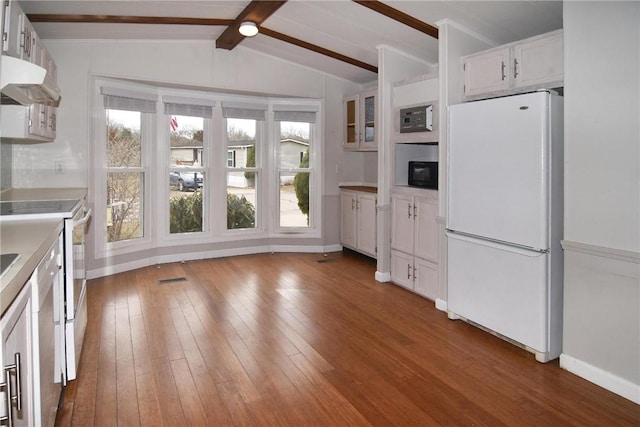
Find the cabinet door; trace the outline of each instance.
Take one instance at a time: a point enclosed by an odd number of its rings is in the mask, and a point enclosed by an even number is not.
[[[522,87],[542,84],[547,83],[556,83],[560,84],[563,80],[563,38],[562,31],[547,37],[514,45],[513,74],[516,87]]]
[[[402,252],[391,250],[391,263],[390,265],[391,281],[410,290],[414,290],[413,271],[413,256],[407,254]]]
[[[0,365],[5,368],[19,361],[20,367],[20,373],[19,377],[15,368],[10,370],[10,387],[5,387],[4,391],[0,392],[0,417],[7,416],[7,410],[11,411],[13,426],[33,426],[33,415],[32,356],[32,310],[31,287],[30,282],[23,288],[18,296],[12,303],[0,321],[0,335],[2,342],[2,350],[0,360]],[[21,407],[18,408],[17,401],[13,401],[9,408],[6,403],[8,400],[6,394],[10,391],[12,396],[16,396],[19,388],[21,396]]]
[[[38,63],[38,61],[35,57],[36,52],[34,50],[35,47],[34,38],[36,34],[31,23],[25,15],[23,15],[22,22],[22,35],[23,39],[22,54],[22,59],[24,59],[34,63]]]
[[[376,195],[363,193],[358,193],[356,205],[357,205],[357,248],[362,252],[375,257],[377,245],[376,234],[377,223],[376,218]]]
[[[354,192],[346,191],[341,191],[341,244],[355,249],[357,247],[356,232],[357,231],[356,224],[357,211],[356,210],[356,195]]]
[[[48,107],[42,104],[31,104],[29,107],[29,134],[34,136],[47,137],[49,134],[49,130],[47,121]]]
[[[413,253],[414,239],[414,221],[413,197],[395,193],[392,197],[392,213],[391,236],[391,248],[408,253]]]
[[[11,56],[20,58],[23,50],[22,46],[23,40],[22,28],[24,16],[22,10],[16,1],[9,2],[3,2],[4,12],[3,49],[3,53]]]
[[[45,64],[45,57],[44,52],[45,50],[41,40],[40,39],[37,34],[33,30],[31,40],[31,52],[30,61],[46,69],[48,64]]]
[[[52,139],[52,140],[56,138],[57,130],[57,108],[52,106],[46,106],[47,122],[47,127],[46,136]]]
[[[438,205],[436,200],[419,197],[415,197],[414,203],[416,207],[415,212],[415,243],[414,252],[415,256],[437,262],[438,260],[438,226],[436,220],[438,212]]]
[[[373,149],[377,148],[377,138],[375,126],[376,112],[376,105],[377,89],[361,93],[359,99],[360,106],[359,123],[359,149]]]
[[[419,258],[415,258],[414,263],[414,282],[415,292],[432,300],[437,299],[438,287],[438,268],[437,264]]]
[[[359,113],[358,96],[356,95],[345,98],[344,103],[345,132],[343,146],[346,149],[356,149],[359,145],[359,140],[358,117]]]
[[[469,96],[481,94],[494,91],[504,90],[510,88],[510,73],[509,68],[510,48],[502,48],[479,54],[466,57],[463,61],[464,75],[464,92],[465,96]]]

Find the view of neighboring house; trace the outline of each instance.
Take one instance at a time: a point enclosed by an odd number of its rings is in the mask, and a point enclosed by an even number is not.
[[[171,159],[178,165],[202,165],[203,142],[195,139],[191,139],[180,136],[172,136],[171,141]],[[281,140],[280,153],[283,169],[294,169],[299,167],[302,160],[309,147],[310,143],[291,138],[286,138]],[[228,145],[227,160],[227,167],[242,169],[247,167],[247,160],[250,149],[255,146],[255,140],[240,140],[238,141],[229,141]],[[243,172],[229,174],[228,179],[228,185],[234,187],[244,188],[252,186]],[[295,176],[295,172],[288,174],[282,174],[281,179],[281,185],[291,185]]]
[[[174,163],[178,165],[193,165],[195,164],[202,165],[203,142],[200,140],[187,138],[179,135],[172,134],[171,139],[171,158]]]

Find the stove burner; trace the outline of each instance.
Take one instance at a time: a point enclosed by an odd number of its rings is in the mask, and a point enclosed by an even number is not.
[[[42,201],[6,201],[0,202],[0,216],[22,215],[37,214],[59,213],[70,212],[79,201],[77,200],[44,200]]]

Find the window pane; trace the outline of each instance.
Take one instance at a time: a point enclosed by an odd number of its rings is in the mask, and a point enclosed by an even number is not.
[[[170,149],[171,153],[170,162],[172,166],[178,165],[203,166],[204,119],[200,117],[174,115],[170,117]]]
[[[229,118],[227,121],[227,133],[228,155],[227,166],[230,168],[245,168],[256,167],[256,142],[255,138],[256,132],[256,120],[248,119],[241,119]]]
[[[108,109],[107,114],[107,167],[139,167],[141,164],[141,145],[140,133],[141,113],[132,111],[114,110]]]
[[[301,166],[301,161],[310,148],[310,123],[290,122],[280,122],[280,146],[279,150],[280,154],[280,168],[285,169],[308,167],[308,160],[306,166]]]
[[[227,118],[227,165],[228,169],[227,178],[227,229],[244,229],[256,227],[256,184],[258,175],[256,159],[256,137],[257,121],[253,119],[247,119]]]
[[[169,215],[169,230],[171,234],[203,232],[203,194],[201,190],[205,181],[205,175],[202,169],[204,154],[204,118],[185,115],[171,115],[169,125],[170,157],[169,187],[170,195],[168,203]]]
[[[256,224],[256,190],[257,172],[229,172],[227,176],[227,229],[238,229],[255,228]],[[245,186],[239,186],[234,184],[241,181],[244,182]]]
[[[169,225],[170,233],[174,234],[178,233],[203,232],[203,193],[199,188],[204,180],[203,173],[198,172],[194,173],[190,172],[186,173],[174,172],[170,173]],[[182,183],[182,191],[178,187],[178,182]]]
[[[134,239],[143,237],[144,233],[143,226],[143,192],[144,184],[143,173],[135,172],[112,172],[107,174],[107,241],[111,242]]]
[[[310,174],[306,172],[301,172],[294,174],[284,172],[280,174],[280,185],[279,189],[280,197],[280,227],[309,227],[308,217],[309,211],[309,180]]]

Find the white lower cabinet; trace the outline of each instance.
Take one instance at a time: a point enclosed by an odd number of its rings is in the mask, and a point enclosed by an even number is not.
[[[375,258],[377,251],[377,240],[376,236],[377,220],[377,213],[376,209],[377,199],[377,195],[374,193],[351,190],[341,190],[341,244],[346,247]]]
[[[0,355],[0,365],[3,367],[0,392],[0,424],[15,426],[31,426],[35,425],[33,417],[33,383],[32,358],[33,354],[32,333],[32,296],[31,284],[29,281],[23,288],[18,296],[11,304],[0,320],[0,334],[2,345],[2,351]]]
[[[391,280],[395,283],[433,300],[437,299],[438,283],[438,228],[436,220],[438,212],[437,192],[431,191],[426,195],[414,195],[408,190],[401,193],[392,193],[391,262]],[[425,190],[416,190],[416,192],[425,192]]]

